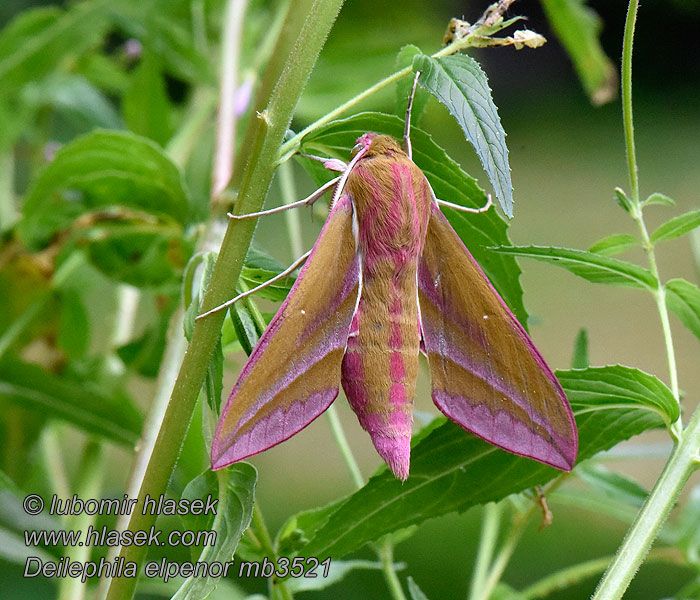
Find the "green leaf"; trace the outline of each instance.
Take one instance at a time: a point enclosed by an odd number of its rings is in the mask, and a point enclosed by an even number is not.
[[[617,76],[615,67],[610,59],[606,56],[600,43],[599,36],[601,29],[601,21],[597,14],[587,7],[583,0],[542,0],[542,5],[551,25],[572,61],[583,86],[593,104],[598,105],[611,101],[617,95]]]
[[[250,289],[268,281],[279,274],[287,268],[267,254],[255,248],[251,247],[246,258],[241,273],[240,279],[246,289]],[[260,297],[279,302],[285,299],[296,279],[292,276],[287,276],[268,285],[256,293]]]
[[[56,232],[66,229],[79,217],[90,211],[117,211],[117,216],[133,216],[133,211],[141,211],[163,223],[176,227],[186,223],[189,215],[189,201],[180,172],[160,148],[149,140],[126,132],[96,131],[76,139],[57,152],[55,159],[42,170],[29,189],[23,209],[24,220],[18,224],[19,234],[30,248],[41,248]]]
[[[497,290],[522,324],[527,323],[527,313],[524,307],[519,279],[521,271],[515,259],[492,251],[493,246],[508,244],[507,224],[495,210],[469,215],[449,209],[444,210],[449,221]],[[487,200],[486,194],[469,175],[438,146],[428,134],[418,128],[412,128],[413,161],[422,169],[438,198],[468,207],[477,208],[484,206]],[[389,135],[399,140],[403,134],[403,120],[395,116],[369,112],[332,122],[303,139],[302,151],[347,160],[357,138],[368,131]],[[328,181],[333,175],[316,162],[302,159],[302,163],[319,184]]]
[[[240,343],[242,348],[247,355],[251,354],[253,349],[257,344],[264,331],[259,324],[265,322],[256,307],[248,298],[234,304],[229,310],[230,317],[237,337]]]
[[[362,570],[369,571],[382,569],[382,564],[376,561],[362,560],[331,560],[327,578],[323,576],[323,566],[319,566],[315,573],[317,577],[310,577],[292,578],[287,580],[286,585],[287,589],[293,593],[322,590],[343,580],[351,571]],[[305,566],[307,569],[308,562]]]
[[[496,107],[491,97],[491,91],[485,74],[475,60],[466,55],[459,54],[436,59],[423,55],[415,56],[413,64],[414,71],[422,71],[418,83],[441,102],[457,120],[467,138],[473,146],[494,188],[497,197],[504,212],[508,217],[512,217],[513,211],[512,186],[505,135]]]
[[[97,128],[119,129],[123,127],[123,123],[112,104],[104,94],[83,77],[79,75],[56,74],[38,82],[27,85],[22,94],[22,99],[36,111],[44,107],[51,107],[60,115],[67,119],[80,131],[87,131]]]
[[[638,508],[642,506],[648,495],[648,491],[635,481],[594,462],[587,462],[577,467],[576,474],[580,479],[615,502],[621,504]]]
[[[661,241],[679,237],[700,226],[700,210],[695,210],[673,218],[662,225],[658,229],[652,233],[650,240],[654,243]]]
[[[590,365],[588,350],[588,336],[586,328],[581,328],[578,333],[574,343],[574,350],[571,363],[571,369],[585,369]]]
[[[359,491],[323,509],[297,515],[286,531],[295,534],[297,555],[340,558],[387,533],[456,511],[462,512],[475,505],[498,500],[536,485],[542,485],[561,474],[556,469],[501,450],[466,432],[446,419],[438,418],[426,434],[415,437],[412,446],[411,474],[405,484],[399,481],[384,467]],[[609,380],[615,373],[620,381],[626,380],[620,373],[626,369],[614,367],[611,375],[604,370],[565,371],[558,373],[575,413],[579,436],[579,462],[586,459],[648,429],[665,426],[660,407],[666,400],[648,396],[668,393],[660,383],[653,389],[644,390],[644,374],[627,378],[634,388],[631,393],[610,384]],[[605,386],[616,395],[609,397],[602,392]],[[595,378],[597,374],[604,379],[600,382]],[[575,387],[567,387],[570,380]]]
[[[209,469],[189,483],[183,492],[182,497],[188,499],[205,499],[210,495],[219,497],[215,516],[211,522],[207,515],[186,515],[183,519],[186,528],[194,530],[207,530],[216,532],[216,545],[204,546],[197,560],[203,562],[219,562],[224,563],[233,560],[234,552],[243,533],[249,526],[252,516],[257,475],[255,468],[247,463],[237,463],[215,474]],[[206,597],[217,587],[220,577],[196,577],[194,575],[185,581],[172,600],[199,600]]]
[[[40,367],[6,355],[0,362],[0,396],[25,407],[29,407],[40,411],[43,415],[66,420],[86,432],[102,436],[116,442],[132,447],[141,433],[142,417],[127,397],[123,394],[111,396],[105,394],[99,383],[88,381],[72,381],[64,376],[53,375]]]
[[[193,250],[190,240],[183,240],[182,229],[162,224],[148,224],[143,221],[124,219],[119,221],[91,226],[86,231],[76,230],[73,242],[78,245],[87,245],[88,256],[95,267],[112,279],[142,288],[150,288],[179,283],[182,272]]]
[[[700,340],[700,289],[693,284],[681,278],[669,280],[665,285],[666,295],[666,299],[669,309],[674,312],[686,327]]]
[[[69,357],[78,358],[82,357],[87,353],[90,335],[90,325],[87,313],[80,294],[76,290],[69,289],[61,291],[58,345],[65,350]]]
[[[656,289],[656,281],[649,271],[632,263],[590,252],[574,249],[555,247],[528,246],[496,248],[497,252],[532,258],[562,267],[579,276],[594,283],[600,283],[652,290]]]
[[[627,197],[626,193],[621,188],[617,187],[614,191],[616,196],[616,199],[620,207],[627,212],[631,214],[632,208],[632,204],[631,200]]]
[[[171,135],[170,115],[171,111],[168,97],[159,59],[150,52],[144,52],[140,62],[132,74],[131,83],[122,100],[122,110],[125,122],[131,131],[149,138],[161,145],[165,145]]]
[[[86,51],[100,42],[107,26],[105,12],[99,2],[89,1],[76,4],[68,12],[53,7],[39,8],[21,13],[0,32],[0,79],[4,93],[11,92],[30,82],[35,82],[69,64]]]
[[[600,240],[589,248],[589,252],[597,253],[602,255],[609,256],[623,252],[631,248],[639,245],[639,241],[633,236],[626,234],[615,234]]]
[[[397,81],[396,86],[396,113],[399,118],[404,119],[406,114],[406,110],[409,96],[412,90],[413,82],[413,76],[409,77],[405,77]],[[411,117],[412,126],[418,124],[430,98],[430,95],[419,87],[417,87],[413,103]],[[414,45],[410,44],[401,48],[396,58],[395,67],[397,71],[404,68],[412,65],[413,59],[416,55],[422,54],[421,49]]]
[[[675,206],[675,201],[671,198],[661,193],[656,192],[651,194],[642,202],[642,206],[657,204],[658,205],[671,206]]]
[[[418,585],[410,575],[407,579],[408,589],[411,600],[428,600],[427,596],[424,594]]]
[[[579,408],[587,407],[591,410],[625,406],[641,408],[653,411],[663,418],[666,423],[674,423],[680,415],[678,403],[667,386],[654,376],[633,368],[618,365],[601,367],[591,367],[581,370],[557,371],[556,374],[565,390],[571,403],[576,403]]]

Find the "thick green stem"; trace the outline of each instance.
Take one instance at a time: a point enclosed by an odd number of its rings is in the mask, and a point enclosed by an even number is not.
[[[393,600],[407,600],[395,570],[393,562],[393,547],[390,535],[386,535],[381,545],[380,556],[382,564],[383,573]]]
[[[482,597],[481,591],[487,578],[498,536],[501,514],[501,505],[494,503],[488,503],[484,508],[484,510],[481,533],[477,555],[470,587],[469,600],[476,600]]]
[[[342,4],[342,0],[293,0],[288,15],[304,15],[299,30],[293,32],[294,45],[290,53],[286,54],[284,67],[276,83],[269,82],[267,71],[262,84],[272,90],[269,103],[252,125],[251,143],[246,149],[249,159],[243,174],[238,209],[245,212],[253,212],[260,209],[270,184],[280,145],[300,95],[323,44]],[[213,350],[219,337],[224,315],[223,311],[197,322],[179,373],[139,491],[139,501],[131,516],[128,528],[132,531],[147,529],[155,523],[155,515],[142,515],[143,500],[146,494],[156,497],[165,492],[179,454]],[[232,297],[255,226],[253,220],[238,222],[231,220],[225,234],[209,288],[203,299],[203,310],[214,308]],[[107,596],[108,600],[124,600],[132,597],[136,582],[135,578],[113,578]],[[146,547],[130,546],[122,549],[121,556],[127,561],[142,562],[146,553]]]
[[[592,600],[615,600],[621,598],[645,557],[669,513],[675,504],[688,478],[697,465],[696,460],[700,451],[700,409],[696,409],[687,427],[682,434],[653,489],[629,530],[609,568],[601,580]]]

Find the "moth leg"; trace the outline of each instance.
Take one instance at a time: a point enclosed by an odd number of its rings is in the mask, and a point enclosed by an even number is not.
[[[303,262],[310,256],[312,250],[309,250],[299,258],[286,269],[277,275],[257,286],[238,295],[232,299],[212,309],[197,316],[195,320],[198,320],[228,307],[234,304],[240,300],[261,290],[279,280],[287,276],[300,267]]]
[[[318,156],[304,153],[298,153],[299,156],[320,162],[323,164],[324,168],[332,171],[343,172],[347,170],[347,163],[339,159],[323,157]]]
[[[404,149],[409,159],[412,159],[412,147],[410,137],[411,115],[412,107],[416,90],[418,79],[422,72],[418,71],[415,74],[411,92],[409,96],[405,117],[405,123],[403,141]]]
[[[269,215],[284,211],[301,206],[311,206],[331,188],[341,179],[340,175],[325,184],[304,199],[288,204],[283,205],[275,208],[257,212],[240,215],[236,215],[232,213],[228,213],[228,216],[232,219],[238,220]]]
[[[481,213],[488,211],[492,204],[492,199],[490,193],[487,197],[487,203],[480,208],[473,208],[467,207],[442,200],[436,198],[436,201],[439,206],[445,206],[461,212],[472,213],[476,214]]]

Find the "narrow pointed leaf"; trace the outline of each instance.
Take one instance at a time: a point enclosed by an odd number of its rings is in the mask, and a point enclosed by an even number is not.
[[[649,271],[632,263],[590,252],[581,250],[557,247],[525,246],[517,247],[498,247],[497,252],[532,258],[562,267],[577,275],[594,283],[600,283],[653,290],[656,288],[656,281]]]
[[[578,477],[596,490],[617,503],[638,508],[642,506],[648,495],[648,491],[635,481],[592,461],[579,466],[576,473]]]
[[[305,577],[291,578],[287,580],[287,589],[293,593],[322,590],[343,580],[350,572],[359,570],[370,571],[377,571],[383,568],[380,562],[364,560],[331,560],[327,578],[323,575],[324,566],[319,566],[315,572],[316,577]],[[402,565],[398,565],[394,567],[399,570]]]
[[[414,71],[421,71],[419,84],[441,102],[457,120],[466,137],[474,147],[479,158],[491,182],[502,209],[509,218],[513,216],[512,186],[505,135],[496,107],[492,99],[487,77],[477,62],[467,55],[457,54],[437,59],[423,55],[415,56],[413,63]]]
[[[695,285],[683,279],[672,279],[665,284],[667,304],[689,330],[700,340],[700,289]]]
[[[133,446],[141,432],[142,417],[126,396],[114,397],[108,396],[95,383],[84,381],[71,381],[48,372],[36,365],[24,362],[10,356],[5,356],[0,363],[0,399],[16,402],[27,408],[33,408],[50,417],[62,419],[71,423],[86,432],[102,436],[118,443]]]
[[[643,206],[655,204],[657,205],[670,206],[675,206],[675,201],[671,198],[666,195],[661,193],[656,192],[649,195],[642,203]]]
[[[611,101],[617,95],[617,79],[615,67],[610,59],[605,54],[600,42],[601,21],[597,14],[587,7],[583,0],[542,0],[542,5],[549,21],[557,36],[571,58],[579,78],[592,103],[598,105]]]
[[[700,210],[695,210],[673,218],[662,225],[658,229],[651,234],[650,241],[655,242],[671,239],[679,237],[700,226]]]
[[[617,187],[614,191],[615,191],[616,200],[621,208],[627,212],[630,213],[632,209],[632,203],[626,194],[621,188]]]
[[[607,256],[611,256],[623,252],[628,249],[639,245],[639,241],[633,236],[626,234],[615,234],[600,240],[588,249],[591,252]]]
[[[427,596],[423,592],[413,578],[409,576],[407,580],[409,593],[412,600],[428,600]]]
[[[541,485],[560,475],[557,470],[531,460],[504,452],[463,431],[455,425],[440,418],[420,436],[415,436],[412,452],[411,476],[403,484],[383,469],[356,493],[323,509],[298,515],[287,530],[298,542],[292,545],[300,556],[310,556],[339,558],[388,533],[453,511],[462,512],[473,506],[500,499],[536,485]],[[618,397],[606,397],[600,389],[606,385],[621,394],[614,386],[608,386],[606,372],[600,373],[604,381],[597,381],[595,369],[588,379],[579,376],[583,371],[562,371],[559,375],[575,412],[579,435],[579,462],[586,459],[648,429],[664,426],[663,410],[648,397],[652,390],[641,391],[621,403]],[[580,377],[573,377],[574,388],[568,388],[567,378],[572,372]],[[663,393],[661,387],[653,393]]]
[[[522,325],[527,323],[527,313],[524,306],[519,278],[521,271],[514,257],[503,255],[492,251],[490,247],[509,244],[507,236],[507,223],[494,209],[480,214],[465,214],[446,208],[445,214],[453,227]],[[484,206],[487,200],[486,194],[470,176],[437,145],[427,133],[414,127],[412,133],[414,161],[423,170],[438,198],[468,207],[477,208]],[[390,135],[399,140],[403,134],[403,120],[393,115],[368,112],[329,123],[304,139],[302,151],[347,160],[357,138],[368,131]],[[320,184],[333,177],[316,162],[303,159],[302,164]]]
[[[584,369],[589,366],[588,343],[588,336],[586,328],[581,328],[578,333],[574,343],[574,350],[572,358],[571,367],[573,369]]]

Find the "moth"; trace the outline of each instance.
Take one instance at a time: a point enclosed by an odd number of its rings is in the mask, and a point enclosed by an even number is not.
[[[422,170],[411,160],[409,101],[403,147],[391,137],[368,132],[358,139],[348,166],[329,160],[326,165],[344,172],[318,192],[335,185],[330,213],[289,295],[262,336],[243,369],[220,416],[212,447],[211,468],[219,469],[270,448],[297,433],[327,409],[343,387],[350,404],[377,451],[397,478],[405,481],[409,474],[412,416],[420,353],[427,355],[432,383],[432,399],[440,411],[462,428],[503,449],[564,470],[572,469],[577,451],[577,430],[564,391],[533,343],[470,254],[439,208],[439,203],[462,209],[436,198]]]

